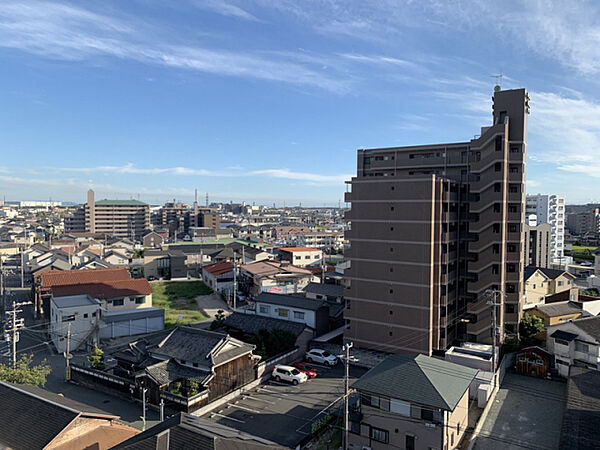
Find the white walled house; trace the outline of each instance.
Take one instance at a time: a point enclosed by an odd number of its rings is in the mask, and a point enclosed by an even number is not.
[[[255,313],[262,316],[301,323],[304,323],[315,331],[317,337],[329,331],[329,308],[324,301],[309,299],[300,296],[276,294],[262,293],[255,298]]]
[[[307,247],[287,247],[285,248],[280,248],[281,260],[286,261],[298,267],[317,266],[321,265],[323,256],[323,251],[319,249]]]
[[[83,344],[89,340],[97,342],[101,309],[100,302],[88,295],[74,295],[63,297],[52,297],[50,305],[51,308],[50,315],[51,322],[49,331],[53,342],[58,352],[61,353],[65,352],[67,348],[67,335],[70,334],[69,351],[71,352],[76,350]]]
[[[547,332],[547,348],[555,357],[556,368],[561,376],[568,377],[569,371],[569,367],[574,365],[596,370],[600,370],[600,316],[583,318],[548,327]]]

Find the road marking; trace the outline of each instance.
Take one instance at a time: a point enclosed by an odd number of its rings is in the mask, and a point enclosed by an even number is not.
[[[285,386],[290,386],[290,384],[287,384],[283,383],[273,380],[269,380],[270,385],[271,383],[276,385]]]
[[[286,396],[289,394],[278,392],[279,391],[270,390],[266,388],[262,387],[261,390],[267,392],[280,395]]]
[[[255,413],[260,414],[260,411],[251,409],[252,408],[245,407],[243,406],[230,403],[227,404],[232,407],[237,408],[251,412]]]
[[[255,397],[250,396],[246,396],[245,399],[248,400],[252,400],[264,402],[270,404],[276,404],[276,402],[274,402],[270,401]]]
[[[224,415],[217,413],[212,413],[213,416],[219,416],[219,417],[227,419],[241,423],[245,423],[245,421],[237,419]]]

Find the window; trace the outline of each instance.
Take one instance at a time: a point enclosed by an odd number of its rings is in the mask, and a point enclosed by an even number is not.
[[[278,315],[281,317],[288,317],[289,315],[289,311],[290,310],[286,309],[279,308],[278,311]]]
[[[301,258],[301,256],[295,256],[295,260],[300,260]]]
[[[138,304],[145,304],[146,302],[146,297],[138,297],[135,299],[135,303]]]
[[[261,313],[266,314],[268,314],[270,310],[270,307],[267,305],[260,305],[259,309]]]
[[[359,434],[360,432],[360,423],[358,422],[353,421],[349,421],[349,431],[355,434]]]
[[[564,282],[562,281],[558,281],[558,286],[563,286],[564,284]]]
[[[406,435],[405,440],[405,449],[408,450],[415,450],[415,436],[413,435]]]
[[[511,304],[505,304],[505,312],[510,314],[515,313],[515,305]]]
[[[390,399],[390,411],[407,417],[410,417],[410,403],[394,399]]]
[[[123,306],[124,304],[124,299],[117,299],[113,300],[113,306]]]
[[[389,432],[386,430],[380,429],[373,427],[371,427],[371,439],[375,440],[376,441],[384,443],[388,443],[388,438]]]
[[[305,314],[304,312],[294,311],[294,318],[297,319],[304,320],[305,316]]]
[[[83,316],[83,318],[88,318],[88,313],[84,313]]]
[[[75,320],[75,316],[74,314],[72,315],[67,315],[62,317],[62,322],[66,322],[73,321]]]
[[[421,419],[424,420],[429,421],[429,422],[433,421],[433,411],[431,410],[425,409],[421,409]]]
[[[495,163],[494,168],[494,169],[496,172],[500,172],[502,168],[502,164],[498,162],[499,163]]]
[[[305,258],[306,259],[310,259],[310,255],[306,255]]]
[[[495,183],[494,186],[494,192],[501,192],[501,183]]]
[[[578,341],[576,341],[575,350],[579,352],[588,353],[589,351],[589,345]]]

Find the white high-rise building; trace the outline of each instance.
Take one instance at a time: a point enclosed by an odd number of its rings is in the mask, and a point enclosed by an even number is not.
[[[547,223],[551,225],[550,254],[551,261],[559,263],[564,260],[564,232],[566,223],[565,206],[565,200],[564,196],[556,195],[544,195],[539,194],[535,195],[527,195],[526,202],[526,216],[535,215],[537,219],[537,224]]]

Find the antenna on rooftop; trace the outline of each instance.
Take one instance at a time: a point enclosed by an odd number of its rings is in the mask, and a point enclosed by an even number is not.
[[[501,72],[500,74],[492,75],[490,76],[496,79],[496,84],[494,88],[494,92],[497,92],[501,90],[502,89],[502,85],[503,75]]]

